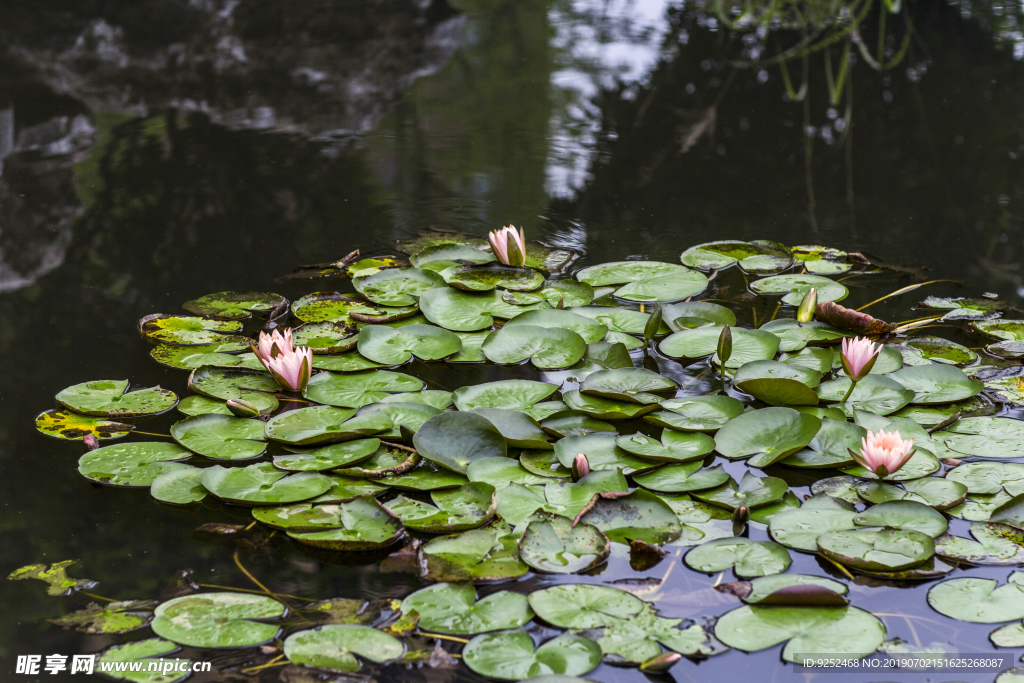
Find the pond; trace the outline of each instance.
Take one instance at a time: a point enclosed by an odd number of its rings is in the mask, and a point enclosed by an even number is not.
[[[678,2],[666,0],[439,0],[368,3],[150,0],[114,3],[44,0],[9,9],[0,38],[0,342],[5,362],[0,429],[2,571],[76,559],[68,574],[100,582],[85,592],[119,600],[166,600],[183,569],[206,593],[224,586],[309,599],[401,600],[429,585],[409,553],[323,553],[252,521],[252,509],[213,498],[189,505],[160,504],[145,488],[101,486],[78,473],[83,442],[46,438],[33,425],[64,388],[107,378],[188,395],[187,372],[155,362],[136,325],[149,314],[186,315],[181,304],[217,291],[272,291],[294,302],[318,290],[356,294],[350,277],[278,280],[305,265],[336,262],[358,248],[362,257],[391,256],[426,230],[451,230],[481,238],[504,225],[522,226],[528,239],[575,258],[558,277],[578,277],[580,269],[620,260],[679,264],[682,252],[706,242],[768,240],[790,247],[822,244],[848,253],[822,266],[849,291],[842,304],[907,327],[885,343],[900,346],[909,367],[957,367],[982,382],[1001,430],[1023,418],[1019,360],[984,351],[998,341],[962,319],[930,320],[948,311],[919,307],[928,296],[996,302],[1004,319],[1024,318],[1024,136],[1024,13],[1004,2]],[[997,650],[988,635],[1024,613],[975,624],[931,608],[928,592],[943,581],[967,578],[1007,581],[1015,565],[962,565],[939,578],[906,582],[859,573],[791,544],[787,573],[827,577],[848,587],[849,604],[874,615],[905,651],[1011,654],[1002,668],[1014,666],[1024,643]],[[669,616],[715,630],[710,620],[744,608],[741,599],[714,586],[742,579],[730,568],[699,571],[684,563],[687,545],[665,545],[668,555],[649,568],[635,568],[626,545],[612,542],[608,561],[577,575],[530,571],[506,582],[478,585],[479,598],[506,590],[525,595],[568,583],[627,590]],[[0,590],[0,667],[12,681],[18,655],[92,653],[154,636],[148,627],[118,636],[85,634],[47,623],[89,604],[86,596],[50,597],[38,581],[2,581]],[[788,634],[760,646],[683,659],[662,676],[606,661],[583,675],[593,681],[751,681],[832,680],[833,673],[802,673],[782,657]],[[514,339],[502,353],[521,365],[413,361],[395,369],[443,392],[508,379],[539,381],[573,393],[584,373],[516,356]],[[772,272],[724,264],[696,295],[736,312],[737,350],[746,329],[795,316],[796,310],[750,284]],[[194,681],[333,681],[284,664],[277,649],[186,649],[181,656],[214,663]],[[671,353],[664,340],[685,326],[657,332],[658,351],[631,350],[632,364],[671,379],[685,396],[714,394],[722,381],[708,351]],[[702,462],[740,481],[745,473],[780,478],[800,502],[811,496],[813,482],[844,473],[711,455]],[[363,660],[360,680],[487,681],[460,661],[381,665]],[[995,440],[967,431],[948,433],[940,458],[1015,465],[1016,433]],[[988,470],[970,485],[974,512],[940,515],[953,535],[969,539],[983,502],[1024,493]],[[858,675],[858,680],[995,680],[997,672],[903,672]],[[183,415],[174,409],[137,425],[138,434],[106,443],[161,442]],[[956,342],[954,364],[929,363],[934,347],[907,339],[927,335]],[[759,543],[785,537],[755,517],[741,535]],[[628,419],[613,425],[623,435],[661,432],[651,420]],[[535,618],[524,627],[539,642],[568,632]],[[241,526],[240,538],[196,531],[208,524]],[[599,302],[640,310],[620,293]],[[718,501],[719,529],[729,525],[730,506]],[[434,647],[429,638],[403,638],[412,649]],[[448,653],[463,652],[458,640],[440,639]],[[459,431],[441,431],[442,451]],[[264,323],[245,320],[246,335]]]

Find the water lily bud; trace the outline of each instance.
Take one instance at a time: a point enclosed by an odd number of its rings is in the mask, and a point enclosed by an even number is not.
[[[677,662],[682,658],[682,654],[675,652],[665,652],[650,658],[642,663],[639,668],[642,671],[653,673],[659,673],[667,671]]]
[[[239,417],[256,417],[260,415],[260,408],[251,403],[241,399],[229,399],[226,403],[227,407],[232,414]]]
[[[579,453],[575,458],[572,465],[572,477],[573,481],[577,481],[590,473],[589,462],[585,454]]]
[[[732,519],[735,524],[746,524],[749,520],[749,508],[746,506],[740,506],[734,510]]]
[[[654,338],[661,325],[663,318],[663,309],[661,306],[657,306],[655,310],[650,316],[644,328],[644,337],[645,341],[649,341]]]
[[[717,349],[717,354],[722,365],[723,365],[728,361],[731,356],[732,350],[732,335],[730,326],[726,325],[721,332]]]
[[[804,323],[813,321],[817,304],[817,294],[815,288],[811,288],[804,296],[799,306],[796,317],[798,322]]]
[[[553,307],[557,310],[564,310],[565,304],[563,295],[560,294],[559,296],[558,303]]]
[[[84,442],[86,446],[90,451],[96,449],[100,447],[99,441],[97,437],[91,434],[87,434],[84,438]]]

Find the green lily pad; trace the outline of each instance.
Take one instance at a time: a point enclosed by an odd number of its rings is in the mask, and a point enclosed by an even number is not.
[[[236,366],[242,363],[243,359],[235,354],[251,349],[247,341],[234,340],[226,342],[188,346],[183,346],[164,344],[158,344],[150,350],[150,357],[162,364],[172,368],[192,370],[204,365],[227,366]]]
[[[738,577],[758,577],[785,572],[792,562],[787,550],[782,545],[769,541],[755,541],[738,536],[737,538],[714,540],[694,548],[688,552],[684,558],[686,564],[697,571],[713,574],[733,567]]]
[[[475,636],[463,650],[463,660],[470,669],[479,674],[498,680],[517,681],[545,674],[562,674],[572,676],[585,674],[597,667],[601,660],[601,648],[593,641],[583,637],[570,634],[564,634],[546,642],[534,650],[533,639],[522,629]]]
[[[295,345],[309,347],[315,355],[325,355],[336,354],[349,351],[355,347],[358,337],[354,326],[340,324],[328,322],[307,323],[293,329],[293,340]]]
[[[621,471],[616,469],[602,471],[593,471],[576,482],[554,482],[547,484],[541,489],[530,488],[517,484],[511,484],[498,492],[498,514],[511,524],[519,525],[537,511],[557,514],[574,520],[599,493],[623,492],[628,492],[628,485]]]
[[[472,584],[440,583],[416,591],[402,601],[402,613],[408,613],[414,610],[419,614],[419,628],[428,632],[458,635],[473,635],[523,626],[534,617],[526,596],[510,591],[500,591],[477,601],[477,593]]]
[[[381,444],[380,440],[375,438],[350,441],[307,450],[293,449],[299,452],[286,455],[274,456],[273,461],[274,466],[280,469],[291,471],[320,471],[334,469],[356,464],[367,460],[377,451]]]
[[[840,596],[846,595],[849,589],[845,584],[824,577],[799,574],[779,574],[756,578],[749,582],[750,586],[750,592],[741,598],[746,604],[757,604],[762,603],[769,605],[781,604],[778,600],[781,596],[780,592],[790,592],[793,588],[811,587],[828,590]]]
[[[920,532],[934,538],[947,531],[947,521],[944,516],[927,505],[909,500],[898,500],[881,503],[873,506],[854,517],[854,523],[859,526],[870,527],[882,527],[893,529],[911,530]],[[893,569],[887,570],[882,569],[878,571],[896,571]]]
[[[470,463],[476,460],[489,457],[506,457],[507,451],[506,443],[499,430],[486,418],[472,413],[461,412],[440,413],[426,422],[414,436],[414,444],[416,449],[424,458],[454,471],[465,474]]]
[[[354,350],[333,355],[313,355],[313,368],[317,370],[326,370],[339,373],[353,373],[382,367],[382,365],[369,360]]]
[[[381,447],[369,458],[354,465],[331,471],[341,476],[368,479],[376,479],[381,483],[390,484],[407,474],[411,474],[413,470],[421,461],[420,455],[407,447],[399,447],[394,444],[382,443]],[[413,488],[417,490],[427,490],[403,481],[401,488]],[[463,479],[458,479],[456,485],[464,483]]]
[[[1019,358],[1024,357],[1024,342],[1020,341],[1005,341],[987,345],[985,349],[989,354],[1003,358]]]
[[[416,314],[418,309],[415,305],[388,308],[376,305],[360,299],[351,298],[336,292],[315,292],[302,297],[291,304],[291,312],[298,319],[306,323],[329,322],[337,323],[368,322],[382,322],[410,317]]]
[[[328,405],[349,408],[358,408],[381,401],[389,394],[417,391],[424,387],[424,382],[409,375],[383,370],[373,370],[368,372],[351,375],[345,375],[328,372],[318,373],[312,377],[302,395],[309,400]]]
[[[566,329],[541,327],[533,325],[516,325],[508,324],[502,328],[491,333],[482,344],[481,350],[488,359],[496,363],[505,364],[513,364],[528,360],[537,368],[548,369],[564,368],[576,363],[585,355],[587,348],[586,341],[576,333]]]
[[[347,503],[361,497],[368,496],[377,497],[389,490],[388,487],[380,485],[364,478],[354,478],[330,475],[326,475],[331,482],[331,487],[324,493],[308,500],[313,504],[324,504]]]
[[[554,455],[564,467],[571,468],[574,460],[579,453],[586,455],[591,471],[618,469],[624,474],[649,470],[659,465],[630,454],[617,446],[615,436],[610,434],[597,433],[588,435],[565,437],[554,444]]]
[[[249,318],[253,312],[269,312],[285,302],[285,298],[275,293],[250,291],[244,292],[227,291],[206,295],[184,303],[182,307],[187,311],[196,315],[224,319],[242,319]]]
[[[183,467],[170,470],[165,472],[154,479],[150,489],[151,495],[157,500],[170,504],[185,505],[201,501],[206,498],[207,492],[201,481],[202,469],[193,467]]]
[[[383,475],[373,475],[378,477],[375,481],[395,489],[419,491],[430,491],[453,488],[466,484],[469,480],[463,475],[425,460],[420,461],[419,456],[415,455],[414,466],[405,470]],[[373,463],[372,459],[364,464],[369,466]]]
[[[584,394],[579,391],[570,391],[563,394],[565,405],[572,410],[583,413],[600,420],[620,420],[636,418],[651,412],[657,408],[658,404],[642,404],[622,401]]]
[[[664,493],[679,493],[704,490],[721,486],[730,480],[728,473],[720,466],[705,469],[701,469],[701,463],[694,462],[678,465],[667,465],[645,474],[633,476],[634,481],[640,486],[649,490]]]
[[[79,459],[78,470],[85,477],[99,483],[114,486],[139,487],[149,487],[158,476],[168,471],[188,466],[180,462],[191,457],[191,452],[176,444],[160,442],[133,442],[106,446],[86,453]]]
[[[616,432],[615,427],[608,422],[599,420],[583,412],[569,410],[556,413],[544,419],[539,425],[548,433],[559,438],[567,436],[579,436],[596,432]]]
[[[571,470],[560,463],[552,450],[545,450],[541,451],[525,451],[521,452],[519,460],[520,465],[529,472],[546,479],[567,479],[571,477]]]
[[[994,623],[1024,619],[1024,572],[1015,572],[1008,577],[1007,582],[1000,587],[995,579],[969,578],[951,579],[935,585],[928,592],[927,599],[930,606],[937,611],[952,618],[974,623]]]
[[[255,405],[265,412],[268,406],[277,407],[277,399],[269,395],[282,389],[268,372],[236,368],[232,369],[203,366],[192,371],[188,381],[189,389],[202,396],[224,400],[243,400]]]
[[[679,463],[702,458],[716,448],[714,440],[704,434],[698,433],[687,433],[667,429],[663,431],[661,442],[641,433],[627,436],[621,436],[616,439],[616,444],[625,451],[641,457],[659,462]]]
[[[682,526],[681,537],[667,545],[686,547],[698,545],[720,538],[730,538],[734,536],[731,513],[725,509],[697,501],[690,500],[689,496],[674,496],[660,495],[661,499],[676,513]]]
[[[856,409],[870,412],[880,415],[887,415],[904,407],[914,400],[915,392],[903,386],[889,375],[868,375],[856,385],[848,401],[837,406],[845,412]],[[838,402],[843,399],[850,387],[850,379],[845,377],[823,383],[815,390],[822,401]]]
[[[486,362],[487,359],[482,350],[482,344],[490,334],[490,330],[480,332],[455,332],[462,342],[462,346],[459,351],[446,359],[447,363],[479,363]]]
[[[1012,496],[1024,494],[1024,464],[1018,463],[990,462],[975,462],[963,464],[947,472],[946,478],[952,481],[958,482],[966,486],[969,494],[994,494],[1004,490]]]
[[[626,543],[637,540],[660,545],[677,539],[681,533],[681,525],[675,513],[657,496],[645,490],[637,489],[630,493],[601,493],[596,495],[589,506],[577,517],[577,522],[594,526],[605,534],[612,542]]]
[[[850,510],[844,510],[821,508],[801,508],[780,513],[772,518],[769,524],[770,533],[774,540],[788,547],[811,552],[818,552],[816,539],[823,534],[853,529],[857,526],[854,521],[858,514]]]
[[[921,564],[934,554],[934,542],[931,536],[912,530],[880,529],[860,529],[826,533],[817,538],[817,544],[823,555],[848,567],[860,570],[891,572],[905,570]]]
[[[518,410],[529,413],[532,407],[548,398],[558,389],[558,385],[528,380],[503,380],[458,388],[453,395],[453,401],[458,410],[465,411],[487,408]]]
[[[1024,341],[1024,320],[1018,320],[1002,319],[1000,320],[994,320],[976,321],[971,323],[971,327],[985,335],[1001,340],[1012,341]]]
[[[410,261],[414,266],[422,267],[426,264],[440,261],[453,262],[484,263],[495,262],[495,257],[491,254],[468,244],[451,241],[441,241],[426,245],[420,245],[410,252]],[[403,241],[403,248],[407,249],[412,246]],[[484,246],[485,242],[481,241],[479,246]]]
[[[738,485],[731,477],[726,483],[716,488],[693,492],[691,496],[709,504],[728,509],[735,509],[742,506],[752,508],[767,504],[781,499],[788,489],[788,485],[781,479],[774,477],[760,478],[747,470]]]
[[[167,660],[161,657],[181,649],[177,644],[160,638],[150,638],[144,640],[115,645],[100,653],[94,662],[94,667],[102,671],[109,667],[105,675],[113,680],[135,683],[179,683],[189,676],[188,668],[182,675],[181,669],[171,670],[172,665],[191,667],[191,662],[186,659]],[[140,671],[131,671],[129,662],[143,662],[144,668]],[[164,661],[168,663],[168,674],[161,673]],[[147,669],[151,663],[155,667],[152,672]],[[122,666],[126,668],[122,672],[117,669]]]
[[[93,589],[99,582],[89,579],[77,579],[67,576],[67,568],[79,560],[65,560],[48,565],[38,564],[29,565],[18,568],[8,575],[7,580],[19,580],[34,579],[42,581],[48,585],[47,594],[51,596],[70,596],[81,590]]]
[[[493,486],[496,490],[500,490],[513,483],[528,486],[541,486],[551,481],[551,477],[538,475],[523,466],[521,462],[511,458],[494,457],[485,458],[472,462],[467,469],[466,476],[471,482],[484,482]],[[553,452],[548,451],[555,462]]]
[[[816,291],[818,303],[843,301],[848,294],[848,289],[842,284],[823,276],[806,274],[787,274],[769,277],[754,281],[750,283],[750,289],[757,294],[785,294],[782,299],[783,303],[794,306],[798,306],[807,292],[813,287]]]
[[[1004,303],[987,299],[959,298],[942,298],[930,296],[918,304],[919,308],[935,309],[949,311],[942,316],[942,321],[955,320],[985,320],[995,318],[1001,315],[1000,311],[1006,307]]]
[[[385,505],[391,512],[398,516],[407,527],[414,530],[434,533],[463,531],[483,526],[493,518],[497,504],[495,497],[495,486],[481,482],[464,484],[458,488],[431,492],[432,505],[402,496],[395,497]]]
[[[332,504],[316,505],[310,503],[297,503],[288,505],[260,507],[253,510],[253,517],[256,521],[274,528],[292,531],[312,531],[330,529],[343,528],[344,524],[341,505]]]
[[[701,327],[711,324],[721,327],[725,325],[736,326],[736,317],[732,310],[714,303],[706,302],[683,302],[663,305],[663,317],[667,326],[674,332]]]
[[[86,608],[72,612],[56,619],[49,619],[48,622],[66,629],[73,628],[78,632],[93,635],[117,635],[132,632],[148,626],[154,615],[150,608],[156,603],[143,600],[113,601],[102,606],[91,602]],[[176,649],[173,644],[167,644]]]
[[[443,289],[433,289],[426,292],[420,297],[419,305],[423,314],[429,321],[446,329],[457,332],[470,332],[491,328],[495,318],[506,319],[513,318],[527,310],[546,309],[551,307],[544,302],[526,306],[516,305],[505,302],[497,291],[479,292],[467,292],[448,287]]]
[[[289,538],[303,544],[334,551],[357,551],[374,550],[392,545],[407,536],[400,519],[371,496],[363,496],[337,506],[341,527],[314,531],[288,531]],[[321,476],[304,473],[290,477]]]
[[[357,291],[373,303],[385,306],[415,306],[419,298],[426,290],[447,287],[445,279],[436,272],[417,268],[390,268],[353,277],[352,284]]]
[[[873,504],[878,504],[894,500],[910,500],[924,504],[939,510],[944,510],[962,503],[967,494],[967,487],[961,483],[938,477],[925,477],[904,482],[902,487],[878,481],[867,482],[859,486],[857,490],[861,498]]]
[[[628,368],[601,370],[588,375],[580,385],[580,393],[611,399],[641,404],[650,404],[659,403],[666,399],[652,392],[674,392],[679,385],[674,381],[649,370],[641,368],[628,367]]]
[[[150,314],[138,321],[138,331],[149,343],[189,346],[244,341],[236,335],[243,330],[243,323],[231,320],[216,320],[202,317],[182,316],[175,316],[163,314]]]
[[[383,419],[389,424],[391,428],[376,434],[381,438],[400,438],[402,434],[402,427],[414,433],[429,419],[442,411],[426,403],[418,402],[383,401],[359,408],[358,417],[370,419],[372,415]],[[416,396],[415,392],[410,394],[392,394],[399,397]]]
[[[599,322],[595,322],[592,318],[566,310],[536,310],[526,311],[508,321],[505,326],[507,328],[522,325],[528,325],[551,329],[565,329],[576,333],[588,344],[602,340],[608,331],[607,327]]]
[[[275,638],[280,631],[278,624],[260,622],[284,616],[286,609],[283,604],[266,596],[229,592],[215,592],[191,595],[175,598],[161,604],[156,608],[151,626],[156,635],[184,646],[207,648],[239,648],[256,646]]]
[[[315,629],[296,632],[288,636],[283,645],[284,654],[291,663],[323,670],[346,673],[358,671],[361,667],[358,656],[380,664],[401,658],[406,651],[402,641],[380,630],[357,624],[329,624]]]
[[[111,418],[129,418],[156,415],[171,409],[176,405],[178,399],[175,393],[158,387],[128,391],[130,381],[101,380],[82,383],[67,388],[56,394],[56,401],[72,412],[96,417]]]
[[[628,620],[641,615],[647,606],[643,601],[631,594],[615,588],[589,584],[564,584],[535,591],[529,595],[529,602],[536,615],[553,626],[578,630],[596,628],[613,624],[620,620]]]
[[[519,543],[520,555],[523,561],[535,570],[548,573],[567,574],[587,571],[605,562],[610,553],[610,541],[597,527],[584,523],[575,524],[565,517],[554,516],[549,519],[530,521]]]
[[[783,459],[808,445],[820,429],[822,422],[817,417],[800,413],[789,408],[765,408],[740,415],[721,428],[715,436],[716,450],[726,457],[734,459],[752,456],[748,463],[755,467],[764,467]]]
[[[42,413],[35,418],[35,423],[37,430],[48,436],[65,440],[83,440],[90,435],[100,440],[112,440],[122,438],[135,429],[134,425],[123,423],[108,419],[82,415],[68,411],[56,410],[51,409]]]
[[[780,351],[787,352],[799,351],[804,348],[810,343],[834,343],[843,338],[854,336],[853,334],[824,323],[814,321],[808,322],[800,322],[794,319],[781,319],[768,322],[758,328],[763,331],[770,332],[780,338]]]
[[[835,353],[831,347],[806,347],[798,351],[780,354],[780,362],[790,366],[802,368],[823,374],[832,371]],[[897,369],[903,364],[900,359],[900,365],[891,369]],[[876,365],[883,360],[880,355]]]
[[[820,373],[770,360],[748,362],[737,370],[734,379],[734,384],[736,388],[757,398],[768,405],[817,405],[818,397],[812,389],[818,385],[821,377]]]
[[[911,349],[910,354],[923,360],[942,364],[955,365],[967,365],[976,361],[978,357],[974,351],[962,345],[938,337],[927,336],[908,339],[902,346],[905,355],[907,355],[906,349]]]
[[[755,652],[786,642],[781,654],[784,661],[807,664],[819,654],[845,655],[852,659],[858,659],[873,653],[885,640],[885,627],[879,619],[870,613],[851,606],[842,607],[798,606],[779,607],[771,606],[745,605],[720,617],[715,627],[715,636],[725,644],[742,651]]]
[[[660,411],[643,416],[645,420],[660,426],[685,431],[715,431],[744,412],[743,402],[728,396],[712,395],[710,396],[687,396],[663,401],[661,405],[667,411]]]
[[[434,538],[419,548],[419,562],[426,578],[440,582],[486,582],[499,581],[520,577],[530,570],[520,559],[515,539],[505,531],[491,526],[453,535]]]
[[[355,440],[373,436],[394,426],[387,414],[375,413],[354,417],[356,410],[323,406],[316,406],[290,411],[276,416],[265,424],[265,434],[267,438],[291,446],[307,446]]]
[[[181,445],[196,453],[212,459],[239,460],[257,458],[266,451],[264,431],[265,424],[258,420],[232,417],[221,415],[209,414],[190,417],[171,426],[170,432],[173,438]]]
[[[545,281],[542,274],[528,267],[516,267],[494,263],[490,264],[467,266],[452,266],[440,272],[449,286],[466,291],[489,291],[498,288],[507,290],[529,292],[539,289]]]
[[[821,274],[836,274],[845,272],[852,268],[852,264],[847,262],[848,254],[843,251],[833,248],[814,245],[804,245],[792,247],[792,252],[796,261],[802,264],[808,273]]]
[[[496,427],[506,441],[507,445],[520,448],[535,449],[551,448],[550,437],[541,427],[539,423],[527,414],[516,410],[498,409],[478,409],[470,412],[484,417]]]
[[[815,468],[826,468],[850,466],[855,463],[848,450],[860,451],[861,441],[866,436],[867,430],[857,424],[826,419],[821,421],[821,427],[807,447],[784,458],[781,463],[792,467]]]
[[[1009,525],[1000,523],[977,523],[971,525],[970,532],[975,540],[945,534],[935,539],[935,553],[941,556],[959,562],[977,565],[1018,565],[1024,562],[1024,531]]]
[[[280,504],[303,501],[317,496],[327,491],[331,486],[330,479],[320,474],[307,472],[290,475],[275,468],[269,463],[261,463],[243,467],[225,468],[218,465],[204,469],[201,479],[203,486],[211,493],[224,500],[235,503],[249,505],[265,505]]]
[[[788,248],[778,243],[762,240],[747,242],[724,240],[697,245],[688,249],[681,254],[681,261],[685,265],[702,270],[723,269],[738,263],[743,270],[756,273],[781,271],[793,264],[793,254]]]
[[[576,279],[594,286],[623,285],[615,293],[616,297],[630,301],[643,302],[678,301],[700,293],[707,287],[708,281],[706,276],[683,266],[668,263],[647,261],[623,261],[602,264],[583,269],[576,273]]]
[[[460,351],[462,344],[461,339],[454,333],[437,326],[415,324],[396,328],[378,325],[367,325],[359,332],[358,350],[364,357],[383,365],[398,365],[408,362],[415,355],[418,359],[428,361],[441,359]]]
[[[969,399],[984,390],[983,382],[969,378],[959,369],[947,365],[934,364],[925,366],[911,366],[886,375],[917,394],[911,401],[917,404],[949,403]]]
[[[650,313],[614,306],[580,306],[569,310],[571,313],[588,318],[603,326],[609,331],[632,335],[643,335],[646,325],[650,318]],[[671,331],[664,323],[659,328],[657,334],[665,334]]]
[[[703,327],[674,333],[660,342],[659,348],[663,354],[672,358],[700,358],[714,354],[712,361],[717,367],[720,363],[717,354],[718,343],[723,327]],[[737,368],[752,361],[773,359],[778,350],[780,342],[778,337],[768,332],[738,328],[732,328],[733,345],[732,354],[726,363],[726,367]]]

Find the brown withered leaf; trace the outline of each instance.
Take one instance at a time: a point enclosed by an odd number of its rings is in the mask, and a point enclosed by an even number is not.
[[[815,319],[841,329],[869,336],[878,336],[893,333],[898,325],[877,319],[865,313],[858,312],[844,307],[834,302],[825,302],[818,305],[815,312]]]

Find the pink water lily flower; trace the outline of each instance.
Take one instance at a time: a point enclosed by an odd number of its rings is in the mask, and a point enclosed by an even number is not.
[[[573,480],[576,481],[586,476],[590,473],[590,468],[588,459],[586,455],[582,453],[578,453],[573,462],[572,469]]]
[[[849,451],[856,462],[880,478],[884,478],[891,475],[900,469],[914,454],[913,439],[902,439],[898,431],[890,432],[880,430],[874,433],[868,431],[866,437],[862,438],[862,447],[859,453],[852,450]]]
[[[258,346],[252,346],[253,352],[282,388],[294,391],[300,391],[306,387],[312,373],[312,350],[308,347],[294,346],[291,329],[286,329],[283,334],[276,330],[269,335],[261,331]]]
[[[525,266],[525,239],[522,227],[517,233],[515,228],[511,225],[489,233],[489,241],[495,255],[502,264],[513,266]]]
[[[841,362],[844,370],[852,382],[858,382],[868,375],[876,360],[882,348],[880,344],[875,344],[866,338],[859,337],[852,339],[846,338],[842,339],[842,349]]]

